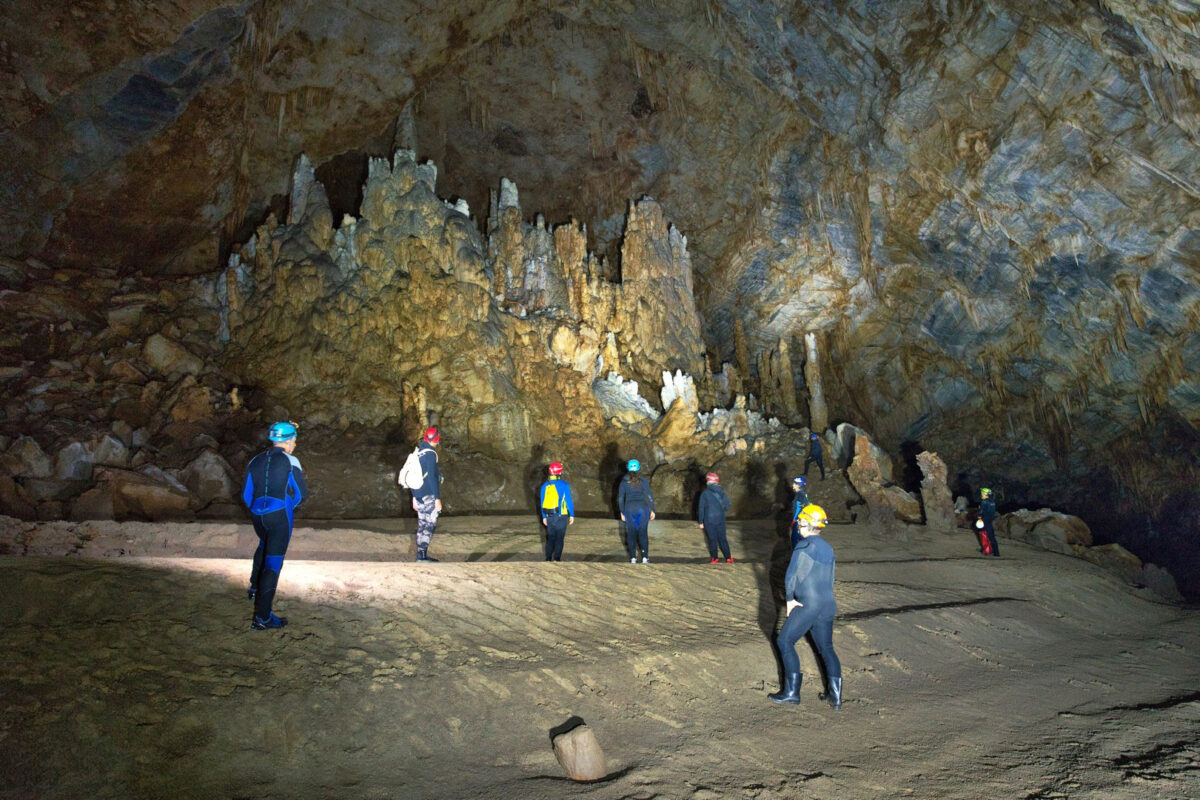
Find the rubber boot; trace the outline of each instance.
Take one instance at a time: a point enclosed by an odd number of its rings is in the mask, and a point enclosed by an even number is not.
[[[819,699],[828,702],[834,710],[840,710],[842,699],[842,678],[829,678],[829,688],[828,692],[819,694]]]
[[[776,703],[800,704],[799,693],[802,679],[800,673],[789,673],[784,675],[784,685],[780,692],[769,694],[768,696],[770,700]]]
[[[417,560],[420,561],[437,562],[438,560],[427,555],[427,547],[419,547],[417,553]]]

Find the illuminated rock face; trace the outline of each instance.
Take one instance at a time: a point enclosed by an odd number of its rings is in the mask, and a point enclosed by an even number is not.
[[[266,388],[294,415],[327,426],[399,424],[412,436],[433,420],[456,438],[456,447],[500,458],[526,458],[539,443],[568,452],[594,448],[606,421],[592,382],[612,369],[651,387],[672,369],[705,377],[705,364],[685,239],[664,221],[660,207],[650,199],[631,204],[619,283],[601,276],[597,259],[585,251],[582,232],[570,224],[554,230],[522,222],[513,185],[486,242],[470,219],[435,195],[435,167],[416,163],[411,152],[398,150],[394,163],[372,161],[360,219],[346,218],[336,233],[331,229],[328,204],[305,159],[292,182],[305,197],[287,225],[263,226],[248,247],[232,258],[225,280],[229,335],[228,362],[248,382]],[[426,418],[403,415],[419,394]]]

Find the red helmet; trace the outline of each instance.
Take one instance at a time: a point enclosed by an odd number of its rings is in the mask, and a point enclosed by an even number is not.
[[[719,476],[716,472],[711,472],[706,474],[706,483],[719,483]]]
[[[431,426],[425,432],[423,436],[424,441],[435,445],[440,439],[440,434],[437,427]]]
[[[549,465],[548,470],[549,475],[560,475],[563,473],[564,467],[561,462],[554,462]]]

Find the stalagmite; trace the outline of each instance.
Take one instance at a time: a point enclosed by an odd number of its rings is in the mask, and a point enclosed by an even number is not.
[[[828,426],[828,414],[820,371],[818,347],[816,334],[812,332],[806,332],[805,337],[807,356],[805,367],[805,378],[808,385],[809,393],[810,428],[814,431],[824,431]]]

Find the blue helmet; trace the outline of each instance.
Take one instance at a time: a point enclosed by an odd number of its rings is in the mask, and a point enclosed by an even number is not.
[[[798,476],[793,479],[793,484],[798,487],[803,488],[806,486],[806,478],[802,476]]]
[[[819,435],[815,432],[812,432],[810,436],[811,439],[815,440],[819,439]]]
[[[628,460],[627,468],[629,472],[636,472],[640,471],[641,466],[639,461],[635,459]]]
[[[295,438],[298,432],[298,427],[295,423],[288,421],[281,421],[271,425],[268,434],[268,438],[274,442],[285,442]]]

